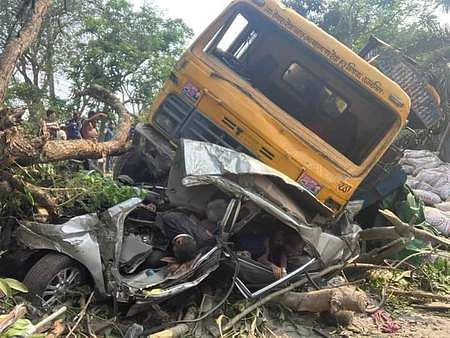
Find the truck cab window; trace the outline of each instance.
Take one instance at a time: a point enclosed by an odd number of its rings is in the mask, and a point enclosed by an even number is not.
[[[250,48],[258,37],[258,33],[253,28],[244,15],[239,13],[218,32],[213,40],[212,46],[213,50],[210,52],[231,68],[249,81],[251,81],[245,64],[245,58]]]
[[[299,95],[306,95],[310,92],[315,92],[315,97],[317,101],[315,105],[322,107],[325,113],[330,116],[336,117],[344,113],[348,107],[348,103],[334,91],[327,86],[321,85],[319,79],[315,78],[313,74],[296,63],[292,63],[283,75],[283,80],[287,82]],[[312,93],[314,98],[314,93]]]
[[[356,165],[361,165],[393,126],[396,120],[395,114],[376,100],[366,89],[354,83],[340,70],[336,68],[290,34],[276,25],[269,19],[242,5],[240,10],[231,16],[225,24],[217,29],[216,33],[207,45],[204,51],[216,58],[291,117],[282,117],[285,123],[297,128],[292,118],[308,129]]]
[[[218,43],[216,47],[218,51],[225,52],[229,52],[233,44],[239,37],[244,31],[248,25],[248,21],[242,14],[238,14],[233,20],[227,29]]]

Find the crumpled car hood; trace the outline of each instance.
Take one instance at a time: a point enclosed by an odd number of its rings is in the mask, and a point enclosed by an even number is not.
[[[178,179],[182,176],[182,184],[186,187],[213,185],[232,196],[246,198],[263,210],[297,231],[300,235],[311,247],[325,265],[343,258],[346,245],[345,241],[336,236],[323,232],[321,228],[308,223],[302,213],[301,209],[290,195],[283,193],[284,189],[277,188],[288,186],[290,190],[294,189],[300,193],[309,193],[299,184],[280,172],[245,154],[210,143],[188,140],[182,140],[177,156],[183,165],[179,165],[178,171],[182,170],[183,174],[174,169],[170,174]],[[258,185],[266,177],[275,178],[275,188],[266,189],[263,195],[255,192],[251,185]],[[184,197],[188,199],[193,198],[186,189]]]

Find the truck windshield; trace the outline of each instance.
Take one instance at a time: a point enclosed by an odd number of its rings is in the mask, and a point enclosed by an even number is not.
[[[269,20],[250,7],[242,6],[217,32],[204,50],[218,59],[287,113],[358,166],[367,158],[377,145],[392,128],[396,120],[396,115],[369,93],[288,33],[282,30]]]

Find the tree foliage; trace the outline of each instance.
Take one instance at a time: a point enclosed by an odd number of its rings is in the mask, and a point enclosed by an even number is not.
[[[155,94],[161,87],[171,67],[181,53],[192,32],[181,20],[165,19],[157,10],[147,4],[136,10],[127,0],[55,0],[37,40],[18,61],[15,75],[9,89],[6,103],[11,106],[26,105],[29,115],[30,125],[36,125],[46,109],[50,107],[69,114],[75,109],[89,108],[93,103],[69,99],[75,89],[80,90],[95,83],[100,84],[122,96],[136,114],[151,102]],[[31,8],[28,0],[9,0],[0,2],[0,54],[7,39],[17,33]]]
[[[161,87],[172,66],[183,50],[186,40],[192,35],[192,31],[180,20],[163,19],[152,7],[145,5],[139,10],[135,11],[130,3],[125,0],[110,0],[105,3],[103,10],[99,16],[87,18],[78,36],[78,43],[74,53],[69,56],[69,78],[80,88],[96,82],[115,92],[121,93],[123,100],[131,105],[135,113],[139,112],[150,102]]]

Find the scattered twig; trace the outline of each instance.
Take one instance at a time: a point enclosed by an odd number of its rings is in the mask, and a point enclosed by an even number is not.
[[[389,288],[389,293],[400,296],[405,296],[410,298],[414,298],[433,299],[448,302],[450,302],[450,296],[448,295],[439,295],[427,292],[419,291],[405,291],[391,288],[390,290]]]
[[[400,261],[396,264],[395,264],[394,268],[396,269],[398,268],[403,264],[412,258],[419,256],[426,255],[433,253],[433,251],[426,250],[428,251],[424,251],[416,252],[406,257]]]
[[[150,335],[149,338],[163,338],[170,337],[172,338],[185,337],[190,328],[190,325],[186,324],[179,324],[169,329]],[[190,306],[192,307],[189,307],[184,317],[184,320],[188,320],[187,321],[195,319],[196,315],[196,307],[194,306]]]
[[[92,292],[89,297],[88,300],[85,305],[77,316],[78,318],[74,325],[70,330],[67,336],[68,337],[70,337],[74,332],[84,317],[91,302],[93,298],[94,294],[94,292]]]
[[[76,200],[88,192],[86,191],[84,191],[80,193],[65,201],[60,204],[57,205],[58,208],[60,208],[70,203],[75,200]]]
[[[288,292],[305,285],[308,281],[307,277],[283,289],[270,294],[253,304],[230,320],[228,324],[223,328],[222,332],[225,333],[231,329],[242,319],[246,317],[250,313],[257,309],[268,302]],[[328,267],[317,274],[311,274],[311,277],[322,277],[326,275],[343,269],[346,266],[343,264]]]
[[[353,269],[351,268],[360,269],[364,269],[368,270],[375,269],[394,270],[398,270],[399,269],[391,266],[386,266],[373,264],[365,263],[349,263],[351,264],[347,264],[344,269]]]
[[[24,337],[28,337],[34,334],[39,332],[43,327],[62,315],[63,314],[67,311],[67,308],[68,307],[64,306],[58,310],[41,321],[35,325],[30,326],[27,330],[24,335]]]

